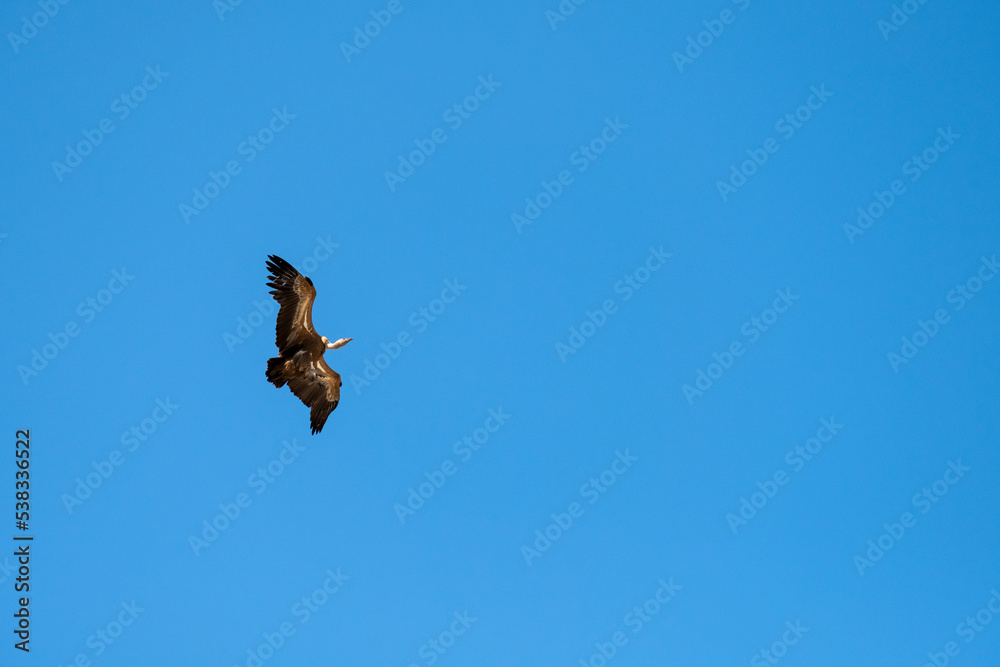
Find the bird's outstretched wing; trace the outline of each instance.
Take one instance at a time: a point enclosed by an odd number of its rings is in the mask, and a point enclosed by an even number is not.
[[[271,293],[280,306],[276,324],[276,345],[283,355],[289,350],[294,351],[310,340],[318,336],[313,327],[311,316],[312,306],[316,296],[316,291],[310,279],[302,275],[287,261],[275,255],[269,255],[267,265],[270,272],[268,286],[272,288]]]
[[[313,434],[320,433],[328,417],[338,405],[342,383],[341,376],[327,365],[321,356],[316,362],[311,362],[309,368],[301,370],[288,379],[288,385],[292,392],[306,405],[311,408],[311,425]]]

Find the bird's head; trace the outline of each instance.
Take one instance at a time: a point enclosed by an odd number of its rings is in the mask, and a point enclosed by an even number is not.
[[[327,348],[328,349],[337,349],[342,347],[353,340],[353,338],[342,338],[334,342],[330,342],[326,337],[323,337],[323,341]]]

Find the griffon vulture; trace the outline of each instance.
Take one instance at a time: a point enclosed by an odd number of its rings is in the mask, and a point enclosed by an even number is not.
[[[313,435],[320,432],[330,414],[338,405],[342,383],[340,375],[328,366],[323,357],[326,350],[341,348],[353,339],[345,337],[333,342],[317,333],[313,327],[311,313],[316,291],[311,280],[301,274],[288,262],[276,255],[269,255],[267,265],[270,272],[268,286],[272,288],[271,293],[280,306],[276,324],[276,344],[281,355],[268,360],[266,378],[279,389],[287,383],[292,393],[311,409],[311,425]]]

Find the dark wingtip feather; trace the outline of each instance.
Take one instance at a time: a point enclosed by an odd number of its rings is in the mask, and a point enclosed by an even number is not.
[[[268,260],[266,264],[273,282],[291,282],[301,274],[288,262],[282,258],[276,255],[268,255]]]
[[[314,406],[311,412],[311,418],[312,434],[317,434],[321,432],[326,422],[339,403],[339,401],[335,401],[324,407]]]

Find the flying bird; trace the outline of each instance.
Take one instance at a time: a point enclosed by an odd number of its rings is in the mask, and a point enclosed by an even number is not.
[[[329,367],[323,357],[326,349],[338,349],[350,342],[353,338],[342,338],[334,342],[316,332],[311,319],[312,308],[317,292],[311,280],[301,274],[287,261],[275,255],[269,255],[267,263],[270,292],[280,306],[276,323],[276,345],[281,355],[268,360],[266,375],[269,382],[280,388],[287,383],[292,393],[311,409],[311,426],[313,435],[320,432],[330,414],[338,405],[342,383],[340,375]]]

